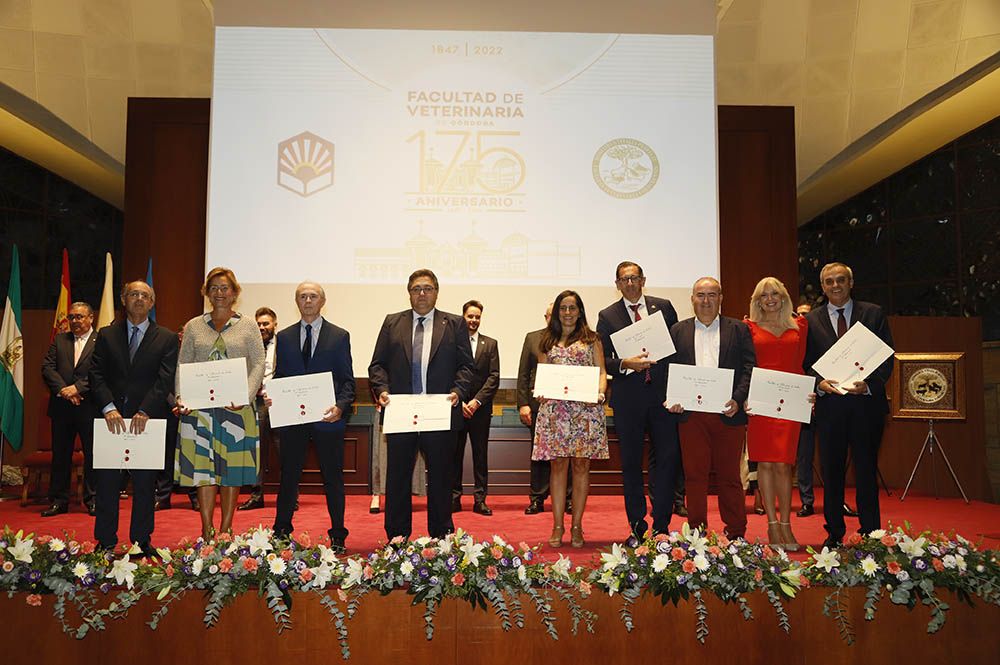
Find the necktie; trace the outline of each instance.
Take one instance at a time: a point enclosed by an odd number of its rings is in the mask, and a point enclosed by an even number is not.
[[[634,321],[640,321],[642,318],[639,312],[640,303],[639,303],[629,305],[629,307],[632,311],[634,316]],[[651,375],[648,367],[645,371],[645,383],[651,383]]]
[[[305,330],[305,340],[302,349],[302,354],[303,364],[305,368],[308,368],[312,352],[312,328],[311,324],[307,324]]]
[[[422,361],[423,349],[424,327],[424,321],[426,317],[418,317],[418,322],[415,329],[413,337],[411,363],[411,378],[412,390],[414,394],[419,394],[424,392],[422,381]]]
[[[138,337],[139,329],[137,326],[133,326],[129,342],[129,354],[130,362],[133,360],[139,345],[139,339]]]
[[[837,337],[839,338],[843,336],[847,331],[848,327],[844,312],[844,308],[837,308],[838,315],[837,326]]]

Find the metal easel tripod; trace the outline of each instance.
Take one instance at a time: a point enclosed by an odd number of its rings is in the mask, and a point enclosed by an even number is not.
[[[934,429],[934,419],[928,419],[928,432],[909,479],[900,499],[904,501],[926,451],[930,455],[935,498],[939,498],[936,475],[935,452],[935,446],[944,460],[951,475],[963,498],[967,504],[970,502],[948,458],[944,448],[937,436]]]

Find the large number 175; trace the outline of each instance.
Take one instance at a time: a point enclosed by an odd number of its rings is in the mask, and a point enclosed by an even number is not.
[[[428,146],[427,132],[422,130],[407,138],[406,143],[419,142],[419,191],[423,193],[465,193],[481,191],[498,194],[507,194],[515,191],[524,183],[526,169],[523,158],[511,148],[494,144],[502,137],[519,136],[521,132],[507,131],[478,131],[440,130],[433,133],[433,146]],[[447,164],[434,156],[434,148],[442,144],[455,146]],[[490,142],[494,143],[493,147],[486,147]],[[456,137],[450,140],[441,137]]]

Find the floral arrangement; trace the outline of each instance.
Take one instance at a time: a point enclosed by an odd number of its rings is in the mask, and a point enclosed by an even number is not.
[[[724,534],[712,533],[703,534],[685,524],[681,533],[659,534],[640,543],[632,538],[625,548],[615,543],[610,551],[601,555],[601,566],[590,574],[590,581],[611,595],[620,593],[625,601],[620,614],[627,630],[632,631],[634,623],[630,607],[646,590],[659,596],[664,604],[693,598],[696,612],[696,637],[703,644],[709,633],[704,593],[710,593],[727,603],[736,602],[746,620],[754,618],[745,594],[757,591],[764,593],[777,613],[779,624],[786,633],[791,627],[781,598],[792,598],[801,585],[808,583],[801,568],[789,559],[783,550],[750,543],[743,539],[729,540]]]
[[[395,539],[366,556],[339,557],[326,540],[314,544],[306,532],[286,540],[261,527],[239,535],[221,534],[210,542],[184,540],[175,547],[158,549],[156,559],[139,558],[139,548],[124,546],[115,551],[97,550],[93,543],[5,529],[0,534],[0,591],[24,594],[28,606],[41,606],[43,593],[55,596],[54,613],[65,632],[81,638],[123,616],[144,596],[154,596],[160,604],[147,623],[154,630],[174,602],[192,590],[204,593],[207,599],[203,621],[207,628],[216,624],[225,605],[243,593],[254,592],[266,600],[279,632],[290,627],[293,593],[315,593],[332,618],[345,660],[350,654],[347,626],[366,594],[405,591],[424,607],[427,639],[433,638],[435,612],[445,598],[458,599],[485,610],[492,608],[505,630],[526,625],[522,598],[527,598],[551,637],[557,639],[554,604],[558,598],[568,610],[573,634],[581,625],[592,633],[597,616],[580,604],[595,588],[624,599],[620,617],[630,632],[634,627],[632,603],[648,592],[664,602],[694,601],[696,613],[696,638],[703,643],[709,635],[706,593],[738,606],[747,621],[754,617],[746,597],[755,591],[766,595],[783,630],[791,630],[784,604],[808,586],[831,587],[823,612],[837,622],[842,638],[853,644],[854,632],[846,612],[845,588],[866,587],[865,619],[874,619],[879,601],[888,594],[892,602],[912,609],[919,604],[930,607],[929,633],[936,632],[944,624],[949,607],[936,594],[943,587],[970,605],[975,598],[1000,606],[1000,566],[997,551],[983,550],[960,536],[912,531],[909,526],[847,537],[843,548],[813,552],[803,563],[789,559],[782,550],[684,527],[682,531],[616,544],[601,554],[596,568],[575,567],[567,557],[543,562],[537,547],[510,544],[500,537],[479,541],[461,531],[442,539]]]
[[[919,603],[930,608],[929,633],[937,632],[945,622],[949,606],[936,595],[936,589],[944,588],[954,592],[961,601],[972,604],[974,596],[994,605],[1000,605],[1000,564],[997,551],[981,550],[974,544],[959,535],[951,537],[943,533],[915,532],[907,524],[893,531],[877,530],[866,535],[852,534],[845,539],[844,547],[833,551],[825,547],[818,553],[809,547],[810,558],[804,564],[804,575],[812,584],[836,588],[824,602],[824,613],[836,621],[842,638],[849,644],[854,643],[855,635],[846,611],[843,589],[850,587],[866,587],[865,620],[874,620],[879,601],[887,594],[893,603],[913,608]]]

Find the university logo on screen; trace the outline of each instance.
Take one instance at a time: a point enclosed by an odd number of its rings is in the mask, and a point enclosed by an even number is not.
[[[282,141],[278,145],[278,160],[277,185],[303,197],[307,197],[332,186],[334,182],[334,143],[307,131]]]
[[[594,181],[605,193],[616,198],[627,199],[635,199],[648,193],[657,183],[660,172],[660,166],[657,156],[649,146],[639,140],[628,138],[618,138],[607,142],[598,149],[593,159],[592,170]]]

